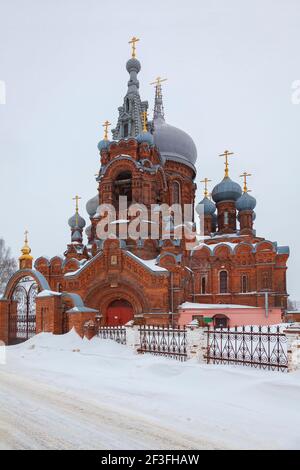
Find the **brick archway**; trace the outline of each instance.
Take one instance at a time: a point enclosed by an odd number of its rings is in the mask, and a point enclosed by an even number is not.
[[[107,311],[109,307],[113,302],[122,300],[123,302],[127,302],[132,308],[131,319],[134,319],[136,316],[149,311],[149,309],[146,297],[141,291],[131,284],[125,282],[115,287],[111,287],[108,283],[101,283],[95,286],[88,294],[84,300],[84,304],[99,311],[102,316],[102,324],[107,324]]]

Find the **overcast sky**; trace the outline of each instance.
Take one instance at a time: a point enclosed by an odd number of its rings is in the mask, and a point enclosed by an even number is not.
[[[50,257],[63,252],[70,238],[67,221],[74,211],[73,195],[82,195],[81,212],[86,217],[85,202],[96,194],[95,172],[100,168],[97,144],[103,133],[102,122],[108,118],[115,125],[129,77],[124,66],[130,55],[128,41],[134,34],[141,38],[138,48],[138,57],[143,66],[139,76],[142,99],[149,101],[152,110],[154,91],[149,84],[158,74],[169,79],[163,90],[167,122],[187,131],[194,138],[198,151],[198,202],[202,197],[200,180],[207,175],[216,185],[223,176],[223,163],[217,155],[227,148],[235,152],[230,168],[230,176],[238,181],[241,172],[247,170],[253,174],[249,184],[258,202],[256,226],[258,235],[291,247],[288,275],[288,290],[292,299],[300,299],[299,272],[299,211],[300,105],[292,102],[292,84],[300,78],[300,0],[187,0],[115,1],[85,0],[0,0],[0,79],[6,84],[6,105],[0,105],[1,211],[0,233],[18,257],[26,227],[30,232],[30,243],[35,257],[45,255]]]

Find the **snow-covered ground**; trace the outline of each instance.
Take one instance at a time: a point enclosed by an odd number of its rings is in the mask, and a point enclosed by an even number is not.
[[[241,448],[300,449],[300,374],[262,371],[239,367],[201,365],[192,361],[181,363],[167,358],[137,355],[131,350],[112,341],[95,338],[91,341],[81,339],[73,332],[63,336],[55,336],[43,333],[20,345],[7,348],[7,365],[0,365],[0,449],[141,449],[236,449]]]

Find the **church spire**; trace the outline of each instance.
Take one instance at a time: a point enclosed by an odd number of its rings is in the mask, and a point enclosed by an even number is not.
[[[119,109],[119,113],[118,122],[116,128],[112,130],[113,139],[116,140],[131,138],[136,138],[142,131],[143,127],[142,118],[141,119],[142,113],[147,111],[148,107],[148,102],[146,101],[142,102],[140,97],[138,75],[141,69],[141,65],[139,61],[136,57],[136,44],[141,40],[135,36],[128,42],[131,46],[131,58],[127,61],[126,68],[130,76],[128,83],[128,89],[124,99],[123,104]]]
[[[162,79],[161,77],[157,77],[155,81],[151,83],[151,85],[155,85],[155,95],[154,116],[154,120],[159,118],[164,119],[164,108],[163,104],[162,87],[161,83],[167,81],[167,79]]]

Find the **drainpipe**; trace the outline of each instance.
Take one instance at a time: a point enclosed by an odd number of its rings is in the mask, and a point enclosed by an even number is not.
[[[186,266],[185,265],[185,269],[189,271],[192,277],[192,297],[194,304],[195,302],[195,275],[191,268],[190,268]]]
[[[268,318],[269,314],[269,293],[267,292],[264,293],[265,299],[265,317]]]
[[[171,278],[171,307],[172,323],[172,328],[174,328],[174,294],[173,277],[173,272],[170,272]]]

